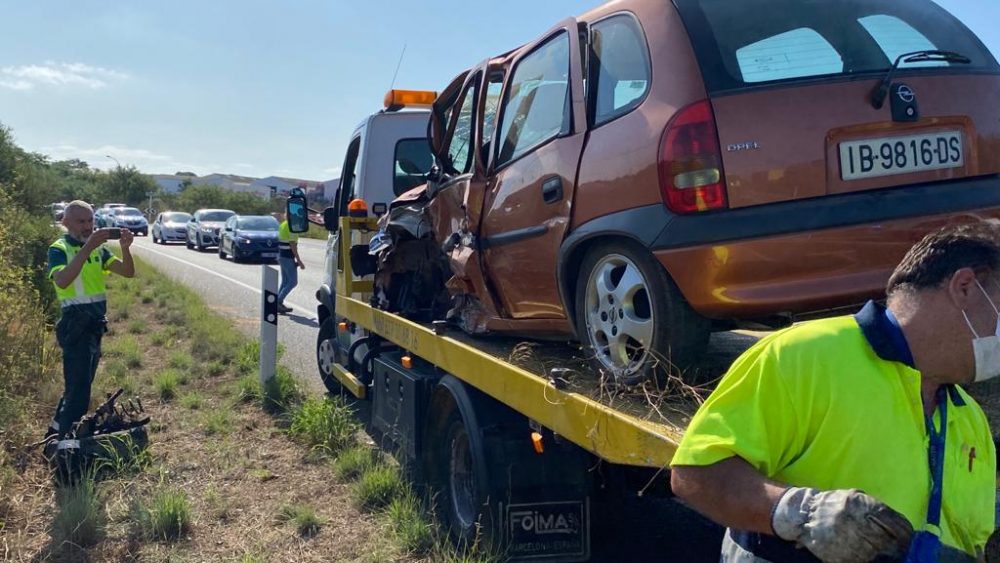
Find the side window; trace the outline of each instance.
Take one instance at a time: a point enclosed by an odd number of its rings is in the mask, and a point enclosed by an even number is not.
[[[450,166],[460,174],[468,173],[472,168],[471,148],[472,134],[476,103],[476,86],[479,77],[475,77],[463,93],[461,97],[460,108],[449,143],[447,154]]]
[[[844,66],[841,56],[827,40],[814,29],[803,27],[769,37],[735,50],[743,82],[750,83],[839,73],[843,72]]]
[[[342,172],[341,184],[339,192],[341,198],[338,206],[341,216],[347,215],[347,206],[350,201],[354,199],[356,177],[359,170],[359,156],[361,141],[360,136],[352,140],[348,148]]]
[[[433,159],[427,138],[417,138],[415,139],[404,139],[397,142],[394,153],[394,167],[393,190],[395,195],[399,196],[426,181],[426,176],[432,165]]]
[[[502,111],[501,124],[497,138],[501,143],[496,164],[501,165],[522,155],[538,145],[562,133],[569,131],[570,120],[569,89],[569,39],[567,33],[563,32],[549,40],[518,63],[510,80]]]
[[[634,109],[642,100],[649,88],[650,76],[648,53],[642,33],[633,17],[623,14],[597,22],[592,27],[591,41],[592,55],[591,61],[592,87],[596,91],[594,115],[594,125],[605,123]]]
[[[894,62],[896,58],[903,54],[921,50],[936,50],[937,48],[929,39],[904,21],[896,17],[888,15],[874,15],[861,18],[857,21],[871,35],[890,62]],[[935,66],[948,66],[949,62],[941,61],[926,61],[909,63],[902,62],[899,68],[910,67]]]

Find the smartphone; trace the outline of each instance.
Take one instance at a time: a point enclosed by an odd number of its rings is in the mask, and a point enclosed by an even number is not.
[[[108,238],[109,240],[120,239],[121,237],[121,230],[117,228],[109,228],[105,230],[107,230],[109,234]]]

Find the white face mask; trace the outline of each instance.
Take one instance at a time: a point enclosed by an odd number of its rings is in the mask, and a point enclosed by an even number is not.
[[[983,381],[1000,376],[1000,311],[990,298],[988,294],[976,280],[976,282],[997,315],[997,323],[995,335],[980,337],[972,326],[967,315],[963,310],[963,315],[974,336],[973,343],[976,373],[975,374],[975,382]]]

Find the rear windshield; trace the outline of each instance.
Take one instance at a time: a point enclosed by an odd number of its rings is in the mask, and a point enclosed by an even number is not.
[[[277,220],[272,217],[265,217],[248,217],[239,219],[238,224],[239,229],[255,231],[276,231],[280,228]]]
[[[999,72],[997,62],[974,34],[947,12],[929,0],[740,0],[674,0],[692,41],[709,93],[783,82],[879,73],[887,70],[900,54],[921,50],[943,50],[957,52],[971,59],[971,64],[936,62],[900,63],[900,74],[930,72]]]
[[[136,208],[118,208],[117,212],[119,215],[130,216],[142,216],[142,212]]]
[[[187,222],[191,220],[191,215],[187,213],[179,212],[165,214],[163,218],[163,222]]]
[[[206,212],[200,215],[199,220],[209,222],[221,222],[225,221],[235,213],[227,211],[214,211],[212,212]]]

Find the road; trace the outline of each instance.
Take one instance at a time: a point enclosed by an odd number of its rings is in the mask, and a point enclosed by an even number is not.
[[[259,338],[262,274],[262,266],[258,263],[234,263],[231,259],[221,260],[215,250],[204,252],[187,249],[183,243],[155,244],[147,237],[136,237],[132,246],[134,255],[153,265],[163,274],[185,285],[198,293],[211,309],[231,319],[234,326],[252,338]],[[286,298],[285,303],[294,309],[291,314],[279,316],[278,337],[285,350],[281,363],[290,369],[308,389],[323,392],[323,387],[317,374],[314,354],[318,326],[316,314],[315,290],[322,282],[326,241],[311,239],[299,239],[299,254],[307,268],[299,271],[299,286]]]

